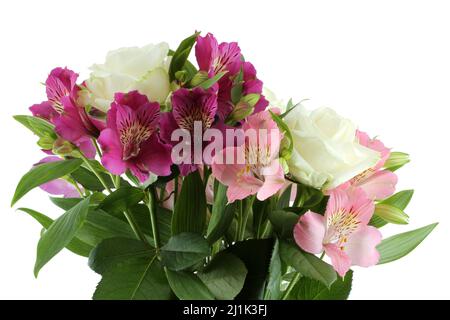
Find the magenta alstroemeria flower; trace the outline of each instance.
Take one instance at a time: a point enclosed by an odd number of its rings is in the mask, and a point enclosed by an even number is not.
[[[30,110],[34,116],[43,118],[54,124],[56,133],[63,138],[71,142],[80,148],[87,157],[95,157],[95,149],[91,141],[92,137],[98,137],[100,130],[104,128],[103,122],[90,117],[86,112],[84,106],[78,105],[78,97],[80,89],[76,82],[78,74],[66,68],[54,68],[51,72],[46,81],[46,91],[48,100],[30,107]]]
[[[61,195],[66,198],[75,198],[80,196],[77,190],[74,185],[70,183],[65,179],[59,178],[40,185],[40,188],[52,195]],[[54,156],[50,156],[44,158],[37,163],[32,166],[35,167],[46,163],[59,161],[63,160],[61,158]],[[82,190],[81,186],[78,187]]]
[[[198,36],[195,49],[196,58],[199,65],[200,70],[207,72],[209,76],[213,76],[219,73],[228,71],[231,65],[238,63],[241,59],[241,52],[237,43],[235,42],[228,43],[224,42],[220,44],[212,34],[208,33],[205,37]]]
[[[370,199],[379,200],[385,199],[395,193],[395,190],[398,179],[396,174],[388,170],[382,169],[386,161],[390,155],[390,149],[386,148],[380,140],[376,139],[371,139],[365,132],[357,131],[356,136],[360,144],[368,148],[379,152],[381,157],[380,161],[373,167],[366,170],[343,185],[347,187],[350,185],[354,187],[359,187],[364,190]]]
[[[171,141],[171,137],[174,130],[181,129],[186,130],[191,134],[191,138],[194,139],[194,126],[195,122],[201,123],[202,134],[207,129],[211,128],[214,124],[217,110],[217,95],[211,90],[205,90],[201,88],[195,88],[191,90],[181,88],[174,92],[171,97],[172,111],[162,114],[161,119],[161,136],[164,141],[173,145],[177,144],[179,141]],[[193,171],[197,170],[197,164],[195,164],[193,158],[195,150],[191,150],[190,157],[180,162],[180,171],[182,175],[186,175]]]
[[[171,174],[171,150],[170,146],[162,142],[159,137],[158,128],[160,116],[160,107],[158,103],[149,101],[147,97],[135,91],[124,94],[122,93],[117,93],[110,109],[107,114],[107,128],[102,131],[98,140],[103,151],[102,162],[105,167],[112,173],[118,175],[123,174],[128,168],[141,182],[145,182],[149,178],[149,173],[153,173],[159,176],[165,176]]]
[[[305,251],[314,254],[319,254],[324,251],[331,260],[333,266],[340,276],[344,276],[352,265],[367,267],[377,264],[379,259],[379,254],[375,247],[381,242],[381,233],[376,227],[367,226],[374,212],[374,204],[372,200],[368,198],[364,191],[360,188],[346,188],[340,187],[333,190],[330,194],[325,214],[324,216],[310,211],[301,216],[294,229],[294,237],[297,244]]]
[[[225,148],[214,157],[211,167],[213,176],[228,187],[227,192],[228,201],[231,203],[237,200],[241,200],[251,195],[256,194],[258,199],[262,201],[273,195],[283,187],[285,182],[283,169],[278,160],[280,144],[282,137],[278,128],[268,111],[265,111],[252,115],[247,118],[242,127],[244,138],[243,144]]]
[[[254,107],[254,113],[260,112],[268,106],[268,102],[261,93],[263,84],[256,76],[256,70],[250,62],[243,62],[242,55],[240,49],[237,43],[233,42],[229,43],[224,42],[219,44],[215,37],[209,33],[204,37],[198,36],[195,51],[198,64],[201,71],[205,71],[211,77],[221,72],[227,72],[214,87],[218,92],[218,108],[217,113],[220,120],[224,121],[233,109],[233,105],[231,101],[231,92],[233,85],[233,81],[242,69],[243,75],[243,96],[253,93],[260,94],[260,98]]]

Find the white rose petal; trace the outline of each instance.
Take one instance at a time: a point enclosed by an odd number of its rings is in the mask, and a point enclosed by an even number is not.
[[[356,138],[356,126],[349,120],[341,117],[334,110],[327,108],[322,108],[311,111],[307,110],[303,105],[299,105],[285,117],[285,121],[291,130],[294,144],[294,149],[291,157],[288,161],[289,170],[292,175],[301,182],[316,188],[331,189],[336,187],[375,165],[380,160],[380,154],[359,144]]]
[[[108,53],[104,64],[95,64],[90,68],[92,72],[90,77],[86,82],[86,86],[90,93],[89,102],[93,106],[105,112],[109,109],[115,93],[119,92],[126,93],[133,90],[137,90],[141,93],[147,95],[150,101],[164,102],[170,91],[170,85],[167,71],[168,55],[169,48],[167,43],[160,43],[155,45],[150,44],[141,48],[137,47],[121,48]]]

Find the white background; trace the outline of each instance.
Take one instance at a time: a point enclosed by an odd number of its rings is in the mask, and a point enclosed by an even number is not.
[[[14,114],[27,114],[29,106],[46,98],[42,83],[51,69],[57,66],[67,66],[80,73],[82,78],[88,77],[88,67],[95,62],[102,62],[106,51],[124,46],[144,45],[150,42],[167,41],[174,49],[180,40],[197,30],[213,32],[220,41],[238,41],[246,59],[254,63],[262,80],[281,98],[312,99],[309,105],[313,107],[325,105],[354,120],[362,130],[378,136],[391,148],[411,153],[412,163],[398,172],[400,176],[399,189],[415,188],[416,193],[407,211],[411,218],[409,227],[389,226],[382,230],[385,236],[439,221],[440,225],[412,254],[394,263],[367,269],[356,268],[351,299],[417,299],[450,298],[448,270],[449,265],[450,215],[448,204],[450,105],[450,8],[447,1],[269,1],[120,1],[16,1],[0,1],[0,145],[1,149],[0,212],[0,299],[89,299],[99,279],[88,267],[85,260],[65,250],[50,262],[35,280],[32,272],[40,227],[33,219],[9,207],[15,186],[21,176],[43,156],[35,144],[36,139],[10,117]],[[59,214],[41,190],[35,190],[20,201],[19,206],[31,207],[54,217]]]

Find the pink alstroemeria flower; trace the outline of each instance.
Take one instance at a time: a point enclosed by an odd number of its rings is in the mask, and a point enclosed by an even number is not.
[[[263,110],[268,106],[268,102],[261,93],[263,84],[256,76],[256,70],[250,62],[243,62],[242,55],[239,47],[236,42],[227,43],[223,42],[219,44],[215,37],[209,33],[204,37],[198,36],[195,51],[198,64],[201,71],[205,71],[211,77],[221,72],[227,72],[214,87],[218,92],[218,103],[217,114],[220,120],[224,121],[233,109],[233,105],[231,101],[231,92],[233,85],[233,79],[239,74],[242,68],[243,74],[243,95],[254,93],[262,95],[254,107],[254,113],[259,112]]]
[[[350,185],[354,187],[358,187],[362,188],[370,199],[379,200],[385,199],[395,193],[395,190],[398,179],[395,173],[388,170],[384,170],[382,169],[386,161],[390,155],[390,149],[386,148],[380,140],[376,139],[371,139],[365,132],[357,131],[356,136],[360,144],[366,147],[379,152],[381,156],[380,161],[372,168],[368,169],[355,177],[345,184],[343,185],[347,187]]]
[[[61,195],[65,198],[72,198],[81,197],[74,185],[70,183],[65,179],[59,178],[40,185],[40,188],[52,195]],[[58,157],[54,156],[50,156],[44,158],[37,163],[32,166],[35,167],[46,163],[59,161],[63,160]],[[78,187],[82,190],[81,186]]]
[[[339,187],[331,191],[325,214],[324,216],[310,211],[301,216],[294,229],[294,238],[299,247],[308,252],[314,254],[319,254],[324,251],[331,260],[333,266],[339,275],[343,277],[352,265],[367,267],[377,264],[379,258],[379,254],[375,247],[381,242],[381,234],[377,228],[368,225],[374,211],[374,204],[372,200],[367,197],[364,191],[360,188],[343,188]]]
[[[105,167],[112,173],[118,175],[123,174],[128,168],[142,183],[147,180],[150,172],[160,176],[165,176],[171,173],[170,167],[171,163],[170,146],[161,142],[157,129],[160,117],[160,107],[158,103],[149,101],[147,97],[135,91],[124,94],[122,93],[116,93],[115,98],[107,115],[107,128],[102,131],[98,140],[103,151],[102,162]]]
[[[191,90],[181,88],[174,92],[171,97],[172,111],[163,113],[161,117],[161,136],[164,141],[173,145],[177,144],[179,141],[172,141],[171,137],[174,130],[181,129],[188,131],[191,135],[192,141],[194,138],[194,126],[196,122],[201,123],[202,134],[207,129],[213,127],[217,110],[217,95],[211,90],[205,90],[201,88],[195,88]],[[191,156],[185,155],[186,159],[182,159],[180,166],[180,171],[183,176],[197,170],[197,164],[194,163],[194,151],[192,147]]]
[[[30,110],[34,116],[40,117],[47,120],[55,125],[55,130],[58,135],[79,147],[85,155],[91,158],[95,156],[95,149],[91,141],[92,137],[98,137],[100,130],[104,128],[104,123],[91,117],[86,112],[84,107],[78,105],[78,97],[80,89],[76,82],[78,74],[66,68],[54,68],[51,72],[46,81],[46,91],[48,100],[30,107]]]
[[[279,149],[282,136],[276,124],[267,110],[259,113],[249,116],[243,124],[242,129],[245,135],[244,143],[240,145],[231,147],[226,147],[213,158],[212,166],[212,175],[222,183],[228,187],[227,192],[227,196],[229,203],[246,198],[246,197],[256,194],[258,199],[262,201],[273,195],[283,187],[285,181],[284,176],[284,172],[278,160]],[[256,139],[248,138],[252,136],[248,131],[254,131]],[[261,130],[265,130],[265,134],[260,134]],[[240,158],[246,161],[239,161]],[[227,162],[231,160],[232,163]]]

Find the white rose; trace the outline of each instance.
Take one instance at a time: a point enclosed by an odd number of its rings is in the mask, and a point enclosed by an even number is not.
[[[90,93],[89,98],[89,103],[101,110],[106,112],[114,98],[114,94],[118,92],[128,92],[133,90],[137,90],[148,97],[150,101],[155,101],[160,103],[164,103],[170,91],[170,85],[168,73],[168,55],[169,47],[167,43],[160,43],[155,45],[150,44],[141,48],[137,47],[122,48],[107,53],[105,64],[95,64],[89,69],[92,71],[90,77],[86,82],[86,87]]]
[[[316,188],[329,189],[336,187],[375,165],[380,158],[379,153],[360,145],[356,138],[356,126],[349,120],[341,117],[334,110],[327,108],[320,108],[310,112],[303,105],[299,105],[284,118],[291,131],[294,144],[292,156],[288,161],[289,171],[297,180],[305,184]]]

